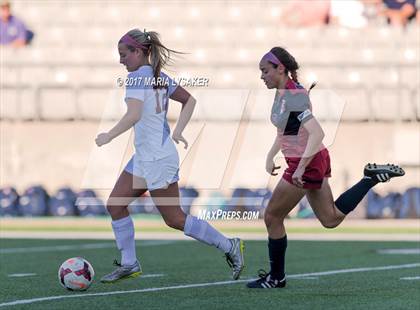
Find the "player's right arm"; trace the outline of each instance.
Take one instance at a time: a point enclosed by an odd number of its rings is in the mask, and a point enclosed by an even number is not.
[[[179,86],[175,90],[170,97],[171,99],[179,102],[183,105],[175,128],[174,129],[172,137],[177,144],[181,141],[184,143],[185,149],[188,147],[188,143],[182,134],[187,124],[191,118],[196,104],[196,99],[187,91],[183,87]]]
[[[280,142],[279,137],[280,136],[276,135],[274,142],[270,150],[267,155],[266,160],[266,172],[272,175],[276,175],[279,174],[274,171],[280,168],[280,166],[275,167],[274,158],[276,156],[280,149]]]
[[[117,124],[108,132],[99,134],[95,140],[97,145],[101,146],[110,142],[116,137],[133,127],[135,123],[141,119],[144,103],[140,100],[132,98],[126,98],[127,107],[127,111]]]

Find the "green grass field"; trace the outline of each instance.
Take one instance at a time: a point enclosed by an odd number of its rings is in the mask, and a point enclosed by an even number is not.
[[[269,290],[250,290],[245,287],[246,279],[255,277],[259,268],[268,269],[267,246],[265,241],[247,241],[245,254],[246,266],[240,282],[230,281],[230,272],[222,254],[215,249],[192,241],[137,241],[137,252],[142,264],[145,277],[127,280],[114,284],[103,285],[97,281],[102,275],[111,271],[113,259],[119,257],[113,241],[101,240],[58,240],[0,239],[0,308],[21,309],[116,309],[125,307],[130,309],[263,309],[267,306],[273,309],[420,309],[420,278],[420,258],[420,254],[379,254],[376,250],[420,248],[417,242],[372,242],[290,241],[287,254],[288,285],[285,289]],[[90,261],[95,270],[95,281],[87,292],[76,293],[64,290],[57,281],[57,269],[64,260],[74,256],[81,256]],[[10,274],[35,273],[36,275],[10,278]],[[35,299],[25,304],[9,304],[14,301]],[[401,278],[415,278],[410,280]]]

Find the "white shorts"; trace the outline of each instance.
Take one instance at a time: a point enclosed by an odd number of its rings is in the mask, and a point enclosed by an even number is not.
[[[154,161],[142,161],[137,159],[135,154],[127,164],[124,170],[129,173],[141,178],[145,179],[147,185],[147,189],[150,191],[157,189],[163,189],[167,188],[171,184],[177,182],[179,179],[179,158],[177,152],[176,154]]]

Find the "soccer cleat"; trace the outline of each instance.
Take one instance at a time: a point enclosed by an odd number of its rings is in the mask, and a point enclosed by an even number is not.
[[[232,276],[234,280],[240,279],[239,278],[241,273],[244,268],[244,244],[242,240],[238,238],[234,238],[232,239],[228,239],[230,240],[232,244],[232,248],[229,252],[225,254],[228,265],[232,268],[233,272]]]
[[[391,164],[381,165],[375,163],[371,164],[370,163],[365,166],[364,171],[364,175],[371,178],[376,181],[381,182],[386,182],[390,180],[391,178],[396,177],[400,177],[404,175],[405,174],[404,170],[400,167],[396,165]]]
[[[141,267],[138,261],[131,265],[125,266],[123,266],[116,261],[118,260],[114,260],[114,265],[118,266],[118,268],[113,271],[113,272],[102,277],[100,281],[103,283],[114,283],[120,280],[131,278],[134,278],[140,276],[142,272]]]
[[[282,288],[286,286],[286,277],[285,277],[281,280],[276,279],[272,278],[270,273],[267,274],[264,270],[260,269],[258,274],[259,278],[259,279],[249,282],[245,285],[249,288]]]

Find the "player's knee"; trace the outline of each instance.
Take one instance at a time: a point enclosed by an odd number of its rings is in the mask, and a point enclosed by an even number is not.
[[[167,226],[169,226],[171,228],[179,230],[183,230],[184,228],[184,223],[181,218],[164,218],[164,220]]]
[[[322,218],[324,219],[320,219],[320,221],[323,226],[324,227],[330,229],[336,228],[340,223],[341,222],[334,218]]]
[[[107,206],[107,210],[109,214],[110,214],[113,219],[115,218],[119,218],[122,212],[121,213],[121,208],[117,208],[114,206],[109,206],[108,208]]]
[[[108,212],[111,216],[113,218],[118,217],[125,211],[125,207],[121,206],[116,206],[109,202],[111,201],[109,199],[106,204],[106,208]]]
[[[283,222],[284,219],[273,213],[267,210],[266,211],[264,214],[264,220],[266,227],[270,227],[274,225],[277,225]]]
[[[114,212],[114,210],[113,206],[110,205],[108,201],[107,201],[106,205],[106,209],[111,216]]]

